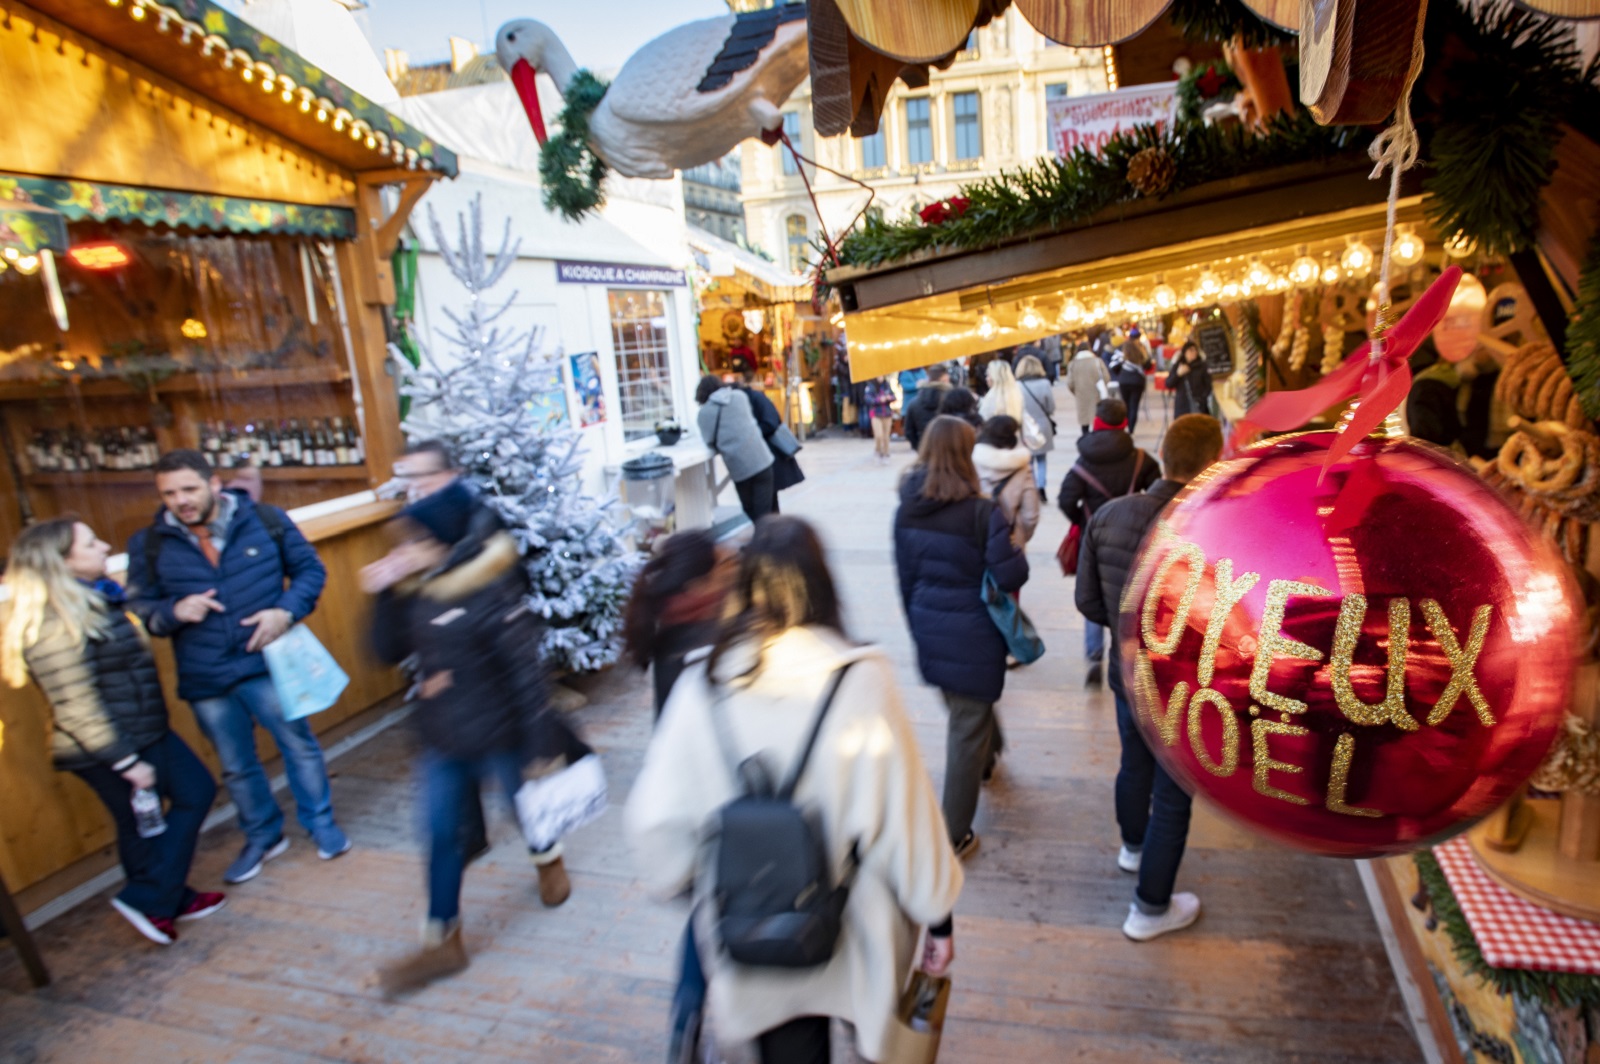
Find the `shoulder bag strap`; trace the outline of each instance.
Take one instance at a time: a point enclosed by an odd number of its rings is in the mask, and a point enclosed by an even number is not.
[[[797,761],[777,793],[777,797],[784,801],[791,801],[800,778],[808,763],[817,739],[843,679],[853,665],[853,661],[842,666],[834,672],[824,693],[819,709],[807,735]]]
[[[1100,481],[1078,462],[1072,467],[1071,472],[1075,473],[1091,487],[1108,499],[1113,497]]]
[[[1144,452],[1140,449],[1136,449],[1136,457],[1133,470],[1128,487],[1122,495],[1130,495],[1135,491],[1141,470],[1144,457]]]

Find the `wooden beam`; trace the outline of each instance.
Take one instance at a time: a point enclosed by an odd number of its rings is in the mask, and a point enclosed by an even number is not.
[[[34,987],[41,988],[50,984],[50,977],[35,942],[22,917],[4,881],[0,878],[0,928],[11,941],[28,973]]]
[[[414,174],[403,184],[397,208],[379,227],[375,235],[375,252],[386,261],[392,256],[398,244],[400,232],[418,201],[426,192],[438,175],[430,174]]]

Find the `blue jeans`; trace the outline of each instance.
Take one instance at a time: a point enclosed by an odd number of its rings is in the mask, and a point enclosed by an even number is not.
[[[1047,453],[1032,456],[1031,461],[1036,487],[1040,492],[1044,492],[1046,487],[1047,473]]]
[[[282,836],[284,821],[256,749],[254,730],[257,723],[269,733],[280,750],[300,823],[323,849],[339,849],[345,842],[333,818],[330,787],[322,751],[306,719],[286,721],[270,678],[264,674],[241,681],[222,696],[193,701],[192,707],[202,730],[217,752],[223,768],[222,779],[238,811],[239,827],[249,843],[268,848]]]
[[[1122,680],[1116,646],[1113,642],[1110,665],[1110,685],[1114,695],[1121,746],[1121,762],[1115,785],[1115,808],[1123,845],[1142,854],[1135,899],[1136,908],[1149,915],[1159,915],[1168,909],[1179,866],[1185,850],[1192,801],[1154,757],[1138,728]]]
[[[464,804],[486,778],[498,782],[515,815],[514,797],[522,782],[522,759],[514,752],[495,753],[476,759],[449,758],[430,750],[423,752],[420,762],[423,808],[429,839],[428,881],[429,897],[429,918],[444,921],[454,920],[459,914],[461,889],[466,857],[462,844]]]
[[[1084,645],[1086,660],[1092,664],[1101,662],[1105,656],[1106,627],[1086,621]]]

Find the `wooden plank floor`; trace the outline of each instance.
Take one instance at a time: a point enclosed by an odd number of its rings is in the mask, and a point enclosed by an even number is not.
[[[303,836],[257,880],[232,890],[229,907],[164,951],[143,944],[100,899],[56,920],[39,933],[56,985],[33,993],[13,955],[0,950],[0,1060],[152,1062],[659,1061],[683,912],[644,894],[622,846],[618,810],[568,843],[574,897],[559,911],[538,906],[534,874],[501,815],[496,850],[468,874],[463,902],[471,969],[398,1005],[384,1002],[371,986],[373,967],[411,947],[423,910],[407,729],[401,725],[335,763],[335,803],[357,849],[335,862],[320,862]],[[1038,665],[1012,673],[1002,707],[1010,751],[978,814],[983,841],[959,907],[956,987],[941,1060],[948,1062],[1076,1061],[1203,1064],[1409,1062],[1421,1059],[1353,865],[1292,854],[1247,836],[1199,807],[1178,887],[1200,894],[1205,914],[1192,930],[1140,945],[1120,935],[1133,881],[1116,870],[1111,785],[1119,751],[1110,694],[1082,690],[1081,626],[1052,556],[1066,523],[1052,506],[1030,552],[1035,575],[1023,596],[1051,651]],[[817,440],[801,456],[810,480],[783,496],[784,510],[814,518],[826,534],[854,637],[882,643],[897,660],[926,760],[937,778],[943,763],[943,710],[935,692],[920,685],[896,597],[889,542],[896,476],[908,459],[900,442],[892,469],[876,465],[865,440]],[[619,669],[588,684],[593,701],[579,719],[606,756],[617,803],[625,798],[649,735],[648,685],[641,673]],[[203,838],[193,882],[214,887],[238,843],[226,828]],[[1073,460],[1070,439],[1051,462],[1054,483]]]

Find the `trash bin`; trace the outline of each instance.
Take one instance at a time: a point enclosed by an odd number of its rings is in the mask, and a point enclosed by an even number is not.
[[[675,465],[666,455],[650,452],[622,463],[622,496],[632,515],[636,538],[641,549],[649,550],[657,538],[671,534],[675,529]]]

